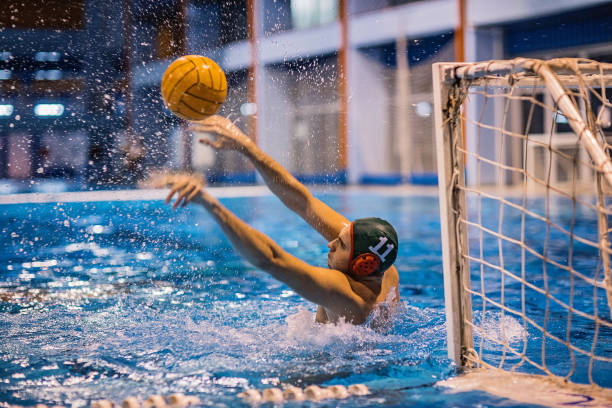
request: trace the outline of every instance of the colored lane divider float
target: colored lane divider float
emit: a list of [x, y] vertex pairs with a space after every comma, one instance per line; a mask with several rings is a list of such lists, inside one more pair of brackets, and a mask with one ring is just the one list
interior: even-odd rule
[[279, 388], [271, 388], [265, 389], [261, 392], [255, 389], [249, 389], [238, 394], [245, 402], [254, 405], [254, 404], [271, 402], [275, 404], [292, 401], [300, 401], [304, 400], [317, 401], [328, 399], [343, 399], [352, 396], [361, 396], [370, 394], [369, 389], [363, 384], [357, 384], [347, 387], [340, 385], [335, 385], [323, 388], [316, 385], [311, 385], [302, 390], [301, 388], [290, 385], [285, 386], [283, 391]]
[[[194, 396], [186, 396], [180, 392], [167, 397], [167, 399], [160, 395], [153, 395], [142, 401], [135, 397], [128, 397], [119, 405], [109, 400], [104, 399], [92, 401], [89, 406], [91, 408], [173, 408], [187, 408], [201, 405], [201, 402], [199, 398]], [[66, 408], [58, 405], [54, 406], [48, 406], [44, 404], [37, 404], [30, 408]], [[11, 405], [10, 408], [26, 408], [18, 405]]]
[[[199, 398], [194, 396], [186, 396], [181, 393], [176, 393], [168, 396], [167, 401], [162, 395], [153, 395], [151, 396], [141, 403], [136, 397], [128, 397], [121, 403], [121, 408], [185, 408], [200, 405], [201, 402]], [[116, 408], [117, 406], [112, 402], [108, 400], [99, 400], [91, 403], [90, 408]]]
[[[329, 399], [343, 399], [352, 396], [363, 396], [371, 393], [365, 384], [356, 384], [347, 387], [340, 385], [334, 385], [323, 388], [313, 384], [303, 389], [290, 385], [285, 385], [282, 390], [278, 388], [271, 388], [265, 389], [261, 392], [255, 389], [249, 389], [237, 395], [242, 398], [244, 402], [254, 405], [261, 403], [272, 403], [277, 404], [285, 402], [306, 400], [313, 401], [319, 401]], [[187, 408], [201, 405], [201, 400], [195, 396], [187, 396], [181, 393], [175, 393], [165, 398], [160, 395], [153, 395], [141, 402], [137, 397], [128, 397], [119, 405], [109, 400], [104, 399], [91, 402], [90, 408]], [[60, 406], [49, 406], [42, 404], [37, 404], [32, 408], [65, 408]], [[16, 405], [11, 408], [24, 408]]]

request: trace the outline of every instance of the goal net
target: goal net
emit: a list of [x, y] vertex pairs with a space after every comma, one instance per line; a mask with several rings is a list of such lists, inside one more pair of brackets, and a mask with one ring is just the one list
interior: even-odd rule
[[612, 388], [612, 288], [610, 272], [610, 231], [612, 171], [610, 152], [612, 137], [612, 65], [583, 59], [556, 59], [547, 61], [520, 58], [512, 60], [475, 63], [436, 63], [433, 67], [436, 136], [449, 356], [461, 367], [492, 367], [532, 374], [544, 374], [552, 379]]

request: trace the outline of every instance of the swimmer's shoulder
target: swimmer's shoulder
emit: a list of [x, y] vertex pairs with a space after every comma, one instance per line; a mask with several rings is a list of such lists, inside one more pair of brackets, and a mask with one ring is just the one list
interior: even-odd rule
[[383, 274], [381, 285], [381, 289], [378, 295], [375, 303], [371, 310], [366, 323], [372, 328], [376, 330], [383, 330], [389, 327], [392, 323], [394, 319], [394, 312], [399, 304], [400, 297], [399, 294], [399, 276], [396, 268], [392, 266]]
[[399, 275], [397, 270], [394, 265], [388, 268], [383, 275], [381, 285], [381, 289], [379, 294], [377, 297], [376, 303], [387, 302], [389, 301], [389, 295], [391, 291], [395, 292], [395, 295], [393, 301], [398, 303], [399, 299]]

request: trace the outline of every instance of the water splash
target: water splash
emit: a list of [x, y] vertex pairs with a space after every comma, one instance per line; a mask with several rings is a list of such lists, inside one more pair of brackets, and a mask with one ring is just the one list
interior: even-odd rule
[[474, 325], [477, 329], [474, 332], [475, 342], [479, 342], [482, 336], [486, 342], [491, 343], [487, 346], [499, 346], [500, 343], [506, 343], [510, 345], [515, 346], [529, 336], [522, 323], [515, 317], [507, 313], [503, 314], [499, 311], [487, 311], [484, 316], [484, 320], [482, 312], [476, 311], [473, 316], [474, 321]]

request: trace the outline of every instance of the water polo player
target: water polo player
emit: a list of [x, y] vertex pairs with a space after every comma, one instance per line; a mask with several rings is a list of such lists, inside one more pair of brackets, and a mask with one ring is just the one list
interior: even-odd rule
[[[193, 125], [191, 130], [210, 133], [215, 136], [216, 140], [201, 139], [200, 142], [220, 150], [232, 150], [240, 152], [250, 160], [271, 190], [290, 209], [301, 217], [329, 242], [328, 268], [315, 267], [288, 253], [266, 235], [246, 224], [204, 190], [202, 178], [192, 175], [169, 175], [160, 180], [164, 184], [172, 186], [166, 202], [177, 194], [173, 207], [183, 206], [192, 201], [200, 204], [210, 213], [239, 252], [251, 263], [289, 286], [306, 299], [319, 305], [316, 317], [317, 322], [336, 322], [342, 319], [355, 324], [363, 323], [378, 305], [396, 304], [399, 299], [399, 279], [397, 271], [393, 265], [398, 251], [398, 240], [396, 232], [388, 222], [378, 218], [364, 218], [352, 222], [315, 197], [283, 167], [260, 149], [228, 119], [218, 116], [212, 116]], [[383, 314], [374, 314], [374, 319], [387, 317]], [[390, 310], [386, 307], [380, 310]]]

